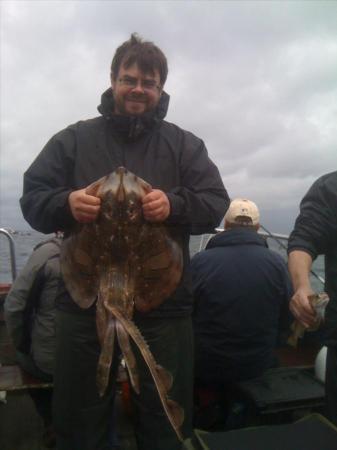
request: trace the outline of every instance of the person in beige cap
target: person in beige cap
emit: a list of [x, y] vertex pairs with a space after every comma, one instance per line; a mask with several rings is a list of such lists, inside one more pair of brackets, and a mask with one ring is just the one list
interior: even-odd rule
[[[195, 341], [195, 372], [196, 400], [200, 393], [217, 400], [226, 396], [232, 382], [258, 377], [267, 369], [277, 364], [274, 352], [281, 330], [288, 329], [290, 322], [289, 303], [292, 293], [291, 283], [286, 265], [281, 256], [269, 249], [265, 241], [257, 232], [259, 226], [260, 216], [257, 204], [247, 199], [239, 198], [232, 201], [224, 218], [225, 230], [212, 238], [205, 249], [194, 256], [191, 262], [192, 280], [195, 303], [195, 308], [193, 317]], [[204, 418], [211, 418], [212, 405], [208, 404], [206, 415], [201, 407], [197, 415], [195, 426], [210, 427], [215, 424], [205, 423]], [[224, 410], [225, 405], [221, 404], [220, 410]]]
[[225, 222], [225, 228], [228, 229], [229, 228], [247, 226], [253, 228], [257, 231], [259, 227], [260, 214], [257, 206], [254, 202], [247, 199], [241, 198], [237, 198], [230, 203], [230, 206], [227, 211], [224, 218]]

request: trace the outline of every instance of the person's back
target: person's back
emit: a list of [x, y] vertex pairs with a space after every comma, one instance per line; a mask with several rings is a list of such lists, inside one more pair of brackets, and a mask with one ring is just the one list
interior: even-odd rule
[[18, 352], [30, 356], [39, 370], [49, 375], [53, 374], [55, 338], [54, 320], [55, 316], [55, 303], [60, 277], [60, 271], [59, 256], [61, 239], [55, 238], [43, 242], [36, 247], [22, 270], [16, 279], [5, 301], [5, 317], [8, 330]]
[[[193, 320], [195, 337], [196, 371], [196, 379], [202, 382], [223, 384], [229, 382], [252, 378], [260, 375], [268, 368], [275, 364], [274, 350], [276, 346], [280, 330], [289, 325], [289, 315], [288, 304], [291, 294], [291, 286], [285, 263], [279, 255], [268, 249], [264, 239], [257, 232], [257, 223], [252, 223], [253, 226], [233, 226], [227, 221], [226, 231], [212, 238], [205, 251], [198, 253], [192, 260], [193, 289], [196, 303]], [[230, 218], [231, 206], [226, 216]]]
[[[11, 289], [6, 298], [4, 308], [7, 328], [16, 350], [16, 358], [19, 365], [27, 372], [33, 376], [46, 382], [51, 382], [53, 377], [55, 354], [55, 300], [57, 295], [60, 276], [60, 264], [59, 260], [61, 239], [53, 238], [38, 244], [14, 282]], [[56, 443], [52, 423], [52, 390], [31, 389], [29, 392], [34, 403], [37, 411], [43, 420], [45, 429], [43, 436], [43, 442], [48, 447], [53, 447]]]

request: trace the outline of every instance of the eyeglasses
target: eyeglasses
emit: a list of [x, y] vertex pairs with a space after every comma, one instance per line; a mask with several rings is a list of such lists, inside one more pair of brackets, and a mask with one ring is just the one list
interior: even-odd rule
[[[148, 91], [152, 92], [156, 90], [160, 90], [161, 86], [157, 84], [155, 80], [151, 79], [142, 79], [144, 80], [140, 80], [141, 87], [144, 91]], [[118, 81], [123, 85], [131, 89], [135, 89], [138, 85], [138, 81], [140, 81], [136, 78], [130, 77], [125, 76], [125, 77], [119, 79]]]

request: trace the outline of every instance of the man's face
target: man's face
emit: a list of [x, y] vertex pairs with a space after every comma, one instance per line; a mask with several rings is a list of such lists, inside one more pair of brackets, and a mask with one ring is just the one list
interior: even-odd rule
[[154, 74], [150, 73], [145, 73], [141, 71], [136, 63], [127, 68], [121, 66], [118, 75], [116, 79], [111, 78], [113, 92], [115, 103], [115, 113], [126, 115], [141, 115], [144, 113], [155, 109], [159, 101], [162, 90], [160, 83], [160, 77], [159, 72], [155, 69]]

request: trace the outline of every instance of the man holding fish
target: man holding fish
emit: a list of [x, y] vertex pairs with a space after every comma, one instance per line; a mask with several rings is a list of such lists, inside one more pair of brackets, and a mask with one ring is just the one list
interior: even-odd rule
[[318, 315], [310, 299], [315, 298], [310, 281], [310, 272], [314, 259], [319, 255], [325, 255], [325, 289], [329, 299], [325, 314], [324, 327], [324, 345], [328, 346], [326, 368], [326, 382], [325, 387], [326, 395], [327, 413], [330, 420], [337, 424], [337, 171], [324, 175], [317, 179], [303, 198], [300, 205], [300, 213], [296, 220], [295, 226], [290, 236], [288, 246], [290, 274], [293, 282], [295, 292], [291, 300], [290, 307], [293, 314], [306, 328], [314, 327], [318, 319]]
[[[101, 116], [71, 125], [53, 136], [24, 175], [24, 191], [21, 201], [22, 213], [33, 228], [46, 233], [61, 230], [71, 237], [79, 227], [99, 222], [102, 201], [88, 186], [122, 166], [152, 186], [142, 198], [142, 210], [145, 221], [154, 224], [164, 224], [181, 243], [183, 264], [181, 280], [174, 292], [157, 308], [147, 312], [135, 309], [133, 320], [147, 343], [158, 365], [162, 366], [172, 377], [169, 396], [184, 409], [185, 417], [181, 430], [184, 438], [190, 437], [192, 431], [193, 345], [191, 324], [192, 298], [189, 268], [189, 235], [211, 232], [220, 222], [229, 204], [229, 199], [217, 168], [209, 158], [203, 141], [192, 134], [165, 120], [170, 96], [163, 90], [168, 71], [166, 57], [159, 48], [150, 42], [144, 42], [134, 34], [117, 49], [111, 65], [111, 87], [103, 93], [99, 111]], [[54, 417], [58, 450], [110, 450], [107, 438], [115, 371], [118, 359], [114, 361], [108, 388], [103, 396], [99, 395], [96, 384], [96, 371], [101, 349], [96, 328], [96, 304], [82, 310], [75, 302], [61, 282], [57, 304], [58, 310], [56, 322], [57, 338], [54, 397]], [[136, 438], [139, 450], [173, 450], [181, 448], [181, 444], [166, 417], [145, 364], [135, 351], [139, 376], [140, 394], [134, 396]]]

